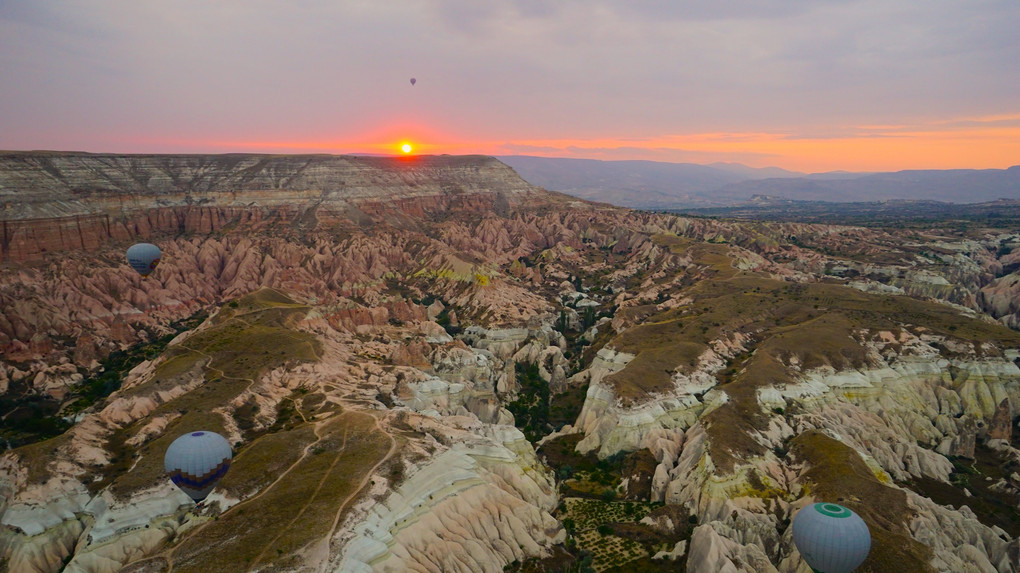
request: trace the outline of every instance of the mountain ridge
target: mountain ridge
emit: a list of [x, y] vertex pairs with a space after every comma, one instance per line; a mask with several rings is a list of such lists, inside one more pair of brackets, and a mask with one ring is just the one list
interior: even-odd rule
[[0, 261], [37, 259], [46, 251], [95, 246], [110, 239], [121, 240], [161, 232], [217, 229], [239, 216], [260, 218], [275, 208], [284, 218], [303, 217], [310, 223], [317, 217], [350, 224], [379, 215], [414, 224], [402, 211], [418, 216], [453, 209], [473, 209], [472, 202], [481, 201], [497, 212], [526, 201], [537, 203], [568, 200], [566, 196], [533, 188], [498, 160], [483, 156], [426, 156], [383, 158], [323, 155], [269, 155], [253, 154], [189, 155], [43, 154], [0, 154], [0, 223], [3, 227]]
[[875, 173], [832, 172], [805, 174], [786, 172], [789, 176], [775, 177], [777, 168], [736, 168], [717, 163], [708, 165], [646, 161], [587, 160], [525, 156], [499, 156], [500, 160], [514, 168], [523, 178], [536, 185], [584, 198], [632, 208], [649, 209], [684, 209], [734, 206], [756, 195], [767, 195], [799, 200], [854, 202], [899, 199], [928, 199], [959, 203], [977, 203], [1003, 198], [1020, 198], [1020, 165], [1002, 169], [907, 170]]

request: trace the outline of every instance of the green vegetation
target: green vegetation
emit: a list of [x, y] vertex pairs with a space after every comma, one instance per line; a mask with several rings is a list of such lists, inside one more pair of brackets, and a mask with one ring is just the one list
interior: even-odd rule
[[463, 331], [462, 327], [452, 325], [451, 321], [449, 308], [444, 308], [439, 314], [436, 319], [437, 323], [444, 328], [449, 335], [453, 337], [459, 334]]
[[975, 460], [951, 456], [954, 467], [949, 484], [929, 478], [915, 479], [902, 484], [942, 505], [957, 507], [968, 506], [982, 523], [988, 526], [998, 526], [1014, 537], [1020, 536], [1020, 498], [1000, 489], [993, 488], [1004, 479], [1009, 480], [1009, 475], [1020, 469], [1014, 459], [1003, 459], [1002, 455], [986, 446], [979, 445], [975, 449]]
[[516, 426], [521, 429], [529, 441], [534, 442], [567, 424], [575, 421], [582, 408], [587, 386], [573, 387], [560, 394], [551, 395], [548, 385], [539, 375], [539, 366], [535, 363], [517, 363], [516, 379], [520, 389], [517, 399], [506, 404], [506, 408], [514, 415]]
[[[545, 293], [550, 298], [559, 298], [561, 305], [559, 316], [552, 326], [563, 335], [567, 344], [563, 354], [570, 362], [572, 371], [582, 370], [590, 363], [595, 353], [611, 339], [612, 327], [608, 324], [603, 325], [594, 341], [587, 340], [584, 336], [601, 318], [612, 318], [616, 310], [616, 305], [597, 307], [589, 303], [609, 296], [606, 277], [598, 274], [588, 273], [586, 269], [572, 269], [578, 274], [572, 274], [570, 280], [577, 292], [589, 292], [595, 298], [572, 300], [555, 290], [550, 290]], [[579, 323], [577, 328], [571, 328], [567, 310], [574, 309], [578, 314]], [[592, 251], [583, 251], [589, 257], [595, 256]], [[579, 301], [589, 301], [584, 304], [577, 311]]]
[[156, 359], [164, 352], [168, 344], [181, 333], [196, 328], [208, 317], [207, 313], [203, 311], [184, 320], [175, 322], [170, 325], [172, 332], [157, 339], [150, 343], [137, 345], [126, 351], [114, 351], [104, 360], [98, 373], [85, 381], [74, 391], [78, 398], [64, 410], [63, 415], [72, 415], [94, 404], [120, 388], [124, 376], [132, 369], [143, 361]]
[[538, 448], [537, 453], [555, 473], [559, 481], [561, 493], [565, 496], [602, 499], [608, 490], [614, 493], [622, 478], [622, 470], [627, 453], [600, 460], [593, 452], [582, 455], [575, 450], [583, 436], [577, 433], [553, 438]]
[[36, 394], [26, 395], [19, 397], [11, 396], [16, 392], [10, 392], [0, 397], [0, 412], [5, 413], [0, 419], [0, 438], [9, 446], [16, 447], [48, 439], [63, 434], [72, 424], [57, 414], [61, 405], [53, 398]]
[[573, 424], [577, 419], [583, 407], [588, 388], [588, 384], [574, 386], [567, 389], [561, 393], [552, 395], [550, 399], [548, 423], [555, 430], [559, 430], [568, 424]]
[[[654, 561], [650, 558], [660, 550], [672, 550], [676, 542], [690, 537], [692, 530], [684, 510], [678, 507], [665, 507], [660, 504], [643, 502], [612, 502], [574, 498], [565, 498], [561, 506], [561, 519], [568, 528], [571, 543], [581, 555], [592, 555], [592, 570], [603, 571], [624, 568], [629, 571], [683, 571], [684, 562]], [[667, 515], [676, 528], [671, 534], [638, 522], [650, 515]]]
[[536, 442], [551, 431], [549, 427], [549, 401], [550, 393], [548, 385], [539, 375], [539, 366], [535, 363], [528, 364], [516, 363], [516, 378], [519, 388], [518, 398], [505, 406], [514, 416], [516, 426], [521, 429], [529, 441]]
[[[648, 501], [650, 479], [642, 487], [639, 483], [650, 476], [656, 462], [648, 450], [620, 454], [601, 460], [593, 453], [579, 454], [575, 447], [584, 436], [573, 434], [554, 438], [544, 443], [536, 452], [556, 473], [562, 502], [554, 515], [563, 523], [568, 535], [564, 548], [570, 559], [561, 557], [554, 561], [534, 560], [515, 565], [506, 571], [605, 571], [623, 567], [628, 571], [684, 571], [684, 561], [655, 561], [650, 557], [661, 550], [671, 550], [677, 541], [690, 538], [692, 530], [686, 510], [678, 506], [666, 506]], [[671, 534], [637, 522], [649, 515], [666, 515], [676, 527]], [[617, 500], [622, 477], [629, 477], [627, 500]]]
[[0, 397], [0, 438], [12, 447], [16, 447], [47, 439], [61, 434], [71, 427], [74, 415], [98, 403], [118, 389], [127, 373], [143, 361], [156, 359], [178, 334], [196, 327], [207, 317], [207, 313], [201, 312], [186, 319], [169, 324], [170, 332], [148, 343], [138, 344], [125, 350], [114, 350], [102, 361], [97, 372], [74, 387], [62, 404], [51, 397], [28, 393], [29, 388], [13, 388]]
[[311, 424], [306, 424], [292, 430], [266, 434], [246, 444], [236, 452], [231, 464], [231, 471], [227, 473], [219, 486], [226, 495], [241, 499], [245, 499], [266, 488], [299, 459], [306, 448], [318, 439]]
[[576, 531], [593, 530], [611, 523], [622, 522], [638, 522], [660, 505], [644, 502], [622, 501], [607, 502], [602, 500], [597, 500], [571, 497], [563, 500], [566, 505], [565, 518], [573, 521]]
[[[178, 386], [194, 384], [197, 377], [204, 381], [190, 391], [161, 404], [147, 417], [114, 432], [107, 446], [116, 459], [113, 463], [98, 469], [100, 479], [88, 485], [95, 492], [112, 482], [114, 493], [125, 494], [151, 485], [163, 473], [162, 454], [175, 436], [183, 432], [201, 428], [216, 431], [223, 431], [222, 415], [210, 411], [209, 404], [228, 404], [264, 373], [292, 361], [302, 362], [318, 360], [319, 342], [310, 334], [294, 330], [290, 327], [305, 314], [307, 308], [270, 289], [263, 289], [238, 299], [238, 307], [221, 309], [212, 326], [194, 334], [165, 353], [152, 378], [121, 393], [124, 398], [143, 397]], [[127, 440], [136, 434], [152, 419], [161, 416], [174, 418], [160, 437], [136, 447], [127, 445]]]
[[[686, 571], [685, 557], [678, 561], [650, 559], [659, 550], [672, 550], [677, 541], [690, 538], [693, 529], [683, 508], [644, 502], [611, 502], [567, 497], [563, 499], [556, 513], [567, 531], [567, 539], [564, 545], [556, 547], [552, 556], [544, 559], [530, 559], [524, 562], [508, 565], [503, 571], [518, 573], [536, 573], [549, 571], [571, 573], [611, 571], [650, 572]], [[668, 521], [676, 525], [673, 532], [668, 533], [638, 522], [647, 516], [668, 517]]]

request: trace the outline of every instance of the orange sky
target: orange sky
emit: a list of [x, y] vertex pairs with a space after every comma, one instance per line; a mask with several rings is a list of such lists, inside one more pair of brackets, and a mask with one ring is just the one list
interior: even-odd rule
[[286, 141], [259, 141], [177, 142], [183, 147], [204, 149], [208, 151], [244, 151], [278, 153], [364, 153], [397, 154], [403, 141], [412, 143], [416, 154], [456, 154], [529, 155], [589, 158], [609, 160], [637, 159], [704, 164], [733, 161], [756, 167], [775, 166], [801, 172], [850, 171], [894, 171], [904, 169], [1006, 168], [1020, 163], [1020, 126], [1012, 125], [1020, 116], [1002, 116], [996, 118], [934, 123], [917, 126], [862, 126], [839, 130], [841, 135], [829, 137], [783, 133], [709, 133], [642, 138], [544, 139], [493, 141], [474, 141], [416, 126], [403, 131], [397, 127], [356, 140]]

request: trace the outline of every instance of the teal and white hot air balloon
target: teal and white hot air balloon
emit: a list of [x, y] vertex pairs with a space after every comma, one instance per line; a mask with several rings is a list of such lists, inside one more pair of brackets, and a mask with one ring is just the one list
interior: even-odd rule
[[167, 449], [164, 460], [164, 466], [174, 484], [197, 502], [204, 500], [229, 469], [232, 456], [231, 448], [227, 440], [219, 434], [211, 431], [196, 431], [178, 437]]
[[850, 573], [859, 566], [868, 556], [871, 545], [870, 531], [863, 519], [850, 509], [834, 503], [815, 503], [802, 509], [797, 513], [792, 522], [794, 543], [808, 565], [818, 573]]
[[148, 276], [156, 267], [160, 261], [161, 257], [161, 251], [157, 246], [149, 243], [138, 243], [131, 246], [127, 251], [127, 259], [130, 266], [136, 271], [144, 277]]

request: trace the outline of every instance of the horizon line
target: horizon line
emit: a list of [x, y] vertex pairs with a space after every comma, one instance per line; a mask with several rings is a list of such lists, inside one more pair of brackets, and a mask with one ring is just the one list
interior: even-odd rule
[[613, 159], [564, 155], [542, 155], [531, 153], [414, 153], [407, 154], [364, 151], [331, 152], [323, 151], [285, 152], [263, 151], [157, 151], [134, 151], [130, 152], [45, 149], [0, 149], [0, 154], [80, 155], [133, 156], [216, 156], [239, 155], [266, 156], [312, 156], [402, 158], [456, 156], [478, 156], [491, 157], [497, 160], [501, 157], [522, 157], [538, 159], [588, 161], [595, 161], [605, 163], [622, 163], [635, 162], [674, 165], [690, 165], [725, 170], [717, 165], [730, 165], [756, 171], [779, 170], [788, 173], [788, 177], [778, 175], [773, 178], [798, 178], [804, 176], [830, 174], [844, 174], [867, 175], [885, 173], [915, 172], [922, 171], [1004, 171], [1014, 168], [1020, 167], [1020, 162], [1006, 167], [973, 167], [919, 168], [913, 167], [885, 170], [865, 170], [833, 169], [821, 171], [799, 171], [775, 165], [759, 167], [732, 160], [718, 160], [707, 163], [700, 163], [692, 161], [675, 161], [631, 158]]

